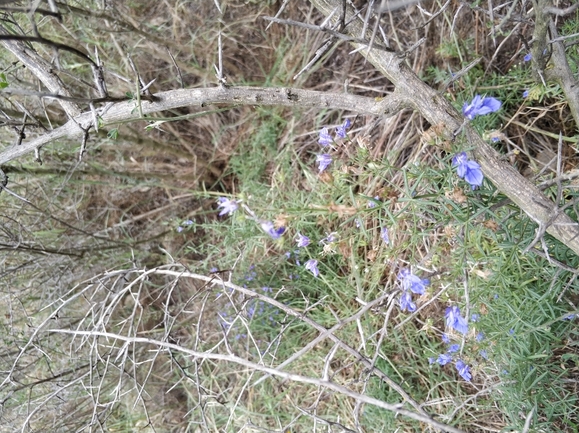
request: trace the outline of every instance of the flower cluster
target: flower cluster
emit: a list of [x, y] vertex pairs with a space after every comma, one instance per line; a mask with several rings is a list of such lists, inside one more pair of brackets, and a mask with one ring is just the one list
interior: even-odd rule
[[[472, 379], [472, 375], [470, 371], [470, 366], [465, 363], [461, 358], [458, 358], [456, 354], [460, 351], [460, 344], [452, 344], [448, 333], [444, 333], [442, 337], [443, 342], [448, 345], [446, 352], [438, 355], [436, 358], [429, 358], [429, 363], [432, 364], [437, 363], [442, 366], [450, 363], [454, 360], [456, 368], [459, 374], [464, 380], [469, 381]], [[445, 309], [445, 319], [447, 331], [456, 331], [464, 335], [468, 334], [468, 324], [466, 318], [462, 317], [458, 306], [452, 306]], [[481, 335], [481, 339], [485, 337]]]
[[[316, 156], [316, 163], [318, 163], [318, 169], [321, 174], [324, 171], [328, 168], [332, 161], [331, 155], [327, 153], [324, 153]], [[325, 147], [331, 146], [334, 142], [334, 140], [330, 134], [329, 130], [326, 126], [320, 130], [318, 143]], [[347, 129], [349, 129], [351, 125], [350, 119], [346, 119], [341, 125], [336, 128], [336, 139], [345, 139], [347, 136]]]
[[410, 312], [416, 311], [416, 306], [412, 300], [412, 293], [422, 295], [425, 293], [426, 288], [431, 282], [427, 279], [422, 279], [412, 273], [410, 269], [404, 268], [398, 273], [397, 277], [401, 285], [403, 291], [399, 302], [402, 311], [408, 310]]

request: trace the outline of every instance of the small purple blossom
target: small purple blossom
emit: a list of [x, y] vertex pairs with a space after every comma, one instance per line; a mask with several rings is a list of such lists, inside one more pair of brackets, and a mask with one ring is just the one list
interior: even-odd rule
[[416, 311], [416, 306], [412, 301], [412, 296], [410, 292], [408, 291], [404, 291], [401, 296], [400, 299], [400, 306], [402, 311], [407, 311], [412, 312]]
[[467, 381], [471, 381], [472, 377], [471, 373], [470, 372], [470, 367], [461, 360], [457, 360], [455, 364], [455, 365], [460, 376]]
[[527, 89], [523, 92], [522, 96], [525, 98], [527, 98], [529, 95], [529, 90]]
[[478, 322], [480, 319], [480, 315], [476, 313], [473, 313], [471, 316], [471, 321], [474, 322]]
[[336, 135], [340, 138], [346, 138], [346, 130], [351, 126], [351, 122], [350, 119], [346, 119], [343, 123], [343, 124], [336, 128]]
[[456, 352], [460, 349], [460, 345], [458, 344], [453, 344], [449, 346], [447, 350], [447, 353], [452, 353]]
[[331, 164], [332, 160], [331, 155], [327, 154], [321, 154], [316, 156], [316, 162], [319, 164], [318, 168], [320, 173], [327, 169], [327, 167]]
[[532, 53], [527, 53], [524, 57], [524, 62], [529, 62], [532, 58]]
[[310, 243], [310, 241], [309, 237], [306, 236], [299, 233], [297, 235], [296, 243], [297, 241], [297, 246], [301, 248], [303, 247], [307, 247]]
[[337, 241], [337, 232], [332, 232], [328, 234], [327, 237], [324, 238], [319, 242], [322, 243], [322, 244], [326, 242], [328, 243], [332, 243], [336, 241]]
[[329, 133], [329, 132], [328, 128], [323, 128], [320, 132], [319, 136], [320, 136], [318, 143], [322, 145], [323, 147], [327, 147], [333, 143], [333, 140]]
[[273, 223], [269, 221], [262, 221], [260, 224], [262, 229], [270, 236], [274, 239], [278, 239], [282, 236], [285, 231], [285, 227], [280, 227], [276, 229]]
[[501, 107], [502, 103], [498, 99], [491, 97], [481, 97], [480, 95], [476, 95], [470, 104], [465, 102], [462, 109], [464, 116], [470, 120], [473, 120], [476, 116], [480, 116], [489, 114], [498, 111]]
[[318, 277], [319, 275], [319, 271], [317, 265], [318, 265], [318, 261], [314, 259], [310, 259], [304, 264], [305, 268], [313, 273], [314, 277]]
[[234, 213], [238, 208], [238, 202], [235, 200], [231, 200], [227, 198], [223, 197], [219, 197], [217, 201], [218, 203], [218, 208], [222, 208], [219, 214], [219, 216], [227, 215], [226, 214], [230, 215]]
[[446, 365], [447, 364], [452, 361], [452, 356], [448, 354], [440, 354], [437, 359], [436, 362], [442, 366]]
[[466, 182], [470, 184], [473, 189], [478, 186], [481, 186], [484, 178], [480, 165], [476, 162], [472, 160], [468, 160], [467, 156], [465, 152], [460, 152], [454, 156], [452, 161], [452, 165], [457, 167], [457, 174], [460, 178], [464, 178]]
[[483, 341], [485, 337], [483, 332], [478, 332], [475, 338], [476, 338], [476, 341], [479, 342]]
[[446, 308], [445, 313], [446, 324], [448, 328], [453, 328], [460, 333], [465, 334], [468, 332], [468, 325], [466, 319], [460, 315], [460, 309], [456, 306], [453, 306]]
[[404, 268], [399, 272], [397, 277], [401, 283], [402, 287], [404, 291], [411, 290], [414, 294], [424, 295], [426, 287], [431, 283], [428, 279], [421, 279], [417, 276], [411, 273], [410, 269]]
[[451, 342], [451, 341], [448, 334], [447, 333], [443, 333], [442, 338], [443, 343], [448, 344]]
[[380, 197], [379, 196], [375, 196], [374, 199], [375, 201], [368, 201], [368, 208], [375, 208], [377, 205], [376, 201], [381, 202], [380, 201]]
[[484, 349], [483, 349], [479, 351], [480, 356], [486, 360], [488, 360], [488, 354], [486, 350]]
[[389, 236], [389, 232], [387, 228], [385, 227], [384, 227], [381, 229], [380, 236], [384, 242], [388, 245], [390, 244]]

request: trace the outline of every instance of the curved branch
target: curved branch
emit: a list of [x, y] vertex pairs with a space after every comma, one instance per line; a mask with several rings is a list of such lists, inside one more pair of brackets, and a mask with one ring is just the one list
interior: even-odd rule
[[[534, 221], [542, 228], [547, 227], [546, 231], [579, 255], [579, 224], [558, 209], [557, 205], [547, 198], [537, 187], [501, 158], [500, 154], [482, 139], [478, 133], [468, 123], [464, 127], [466, 140], [474, 149], [475, 158], [482, 168], [484, 175], [504, 194], [522, 209]], [[410, 68], [403, 63], [403, 58], [395, 53], [374, 50], [368, 51], [366, 45], [351, 44], [394, 84], [401, 98], [411, 103], [416, 110], [433, 125], [443, 125], [445, 138], [454, 139], [453, 133], [463, 125], [464, 118], [443, 96], [423, 82]], [[329, 16], [335, 8], [341, 7], [341, 0], [311, 0], [312, 4], [325, 15]], [[363, 33], [363, 21], [359, 18], [352, 21], [348, 28], [348, 33], [359, 38]], [[354, 16], [353, 11], [349, 8], [347, 20]]]
[[[286, 88], [229, 87], [222, 87], [195, 89], [182, 89], [163, 92], [154, 95], [154, 101], [141, 100], [139, 106], [137, 100], [115, 103], [103, 113], [99, 114], [99, 127], [135, 120], [156, 120], [141, 117], [141, 113], [145, 115], [187, 106], [197, 106], [202, 107], [213, 104], [282, 106], [327, 109], [343, 109], [362, 114], [377, 115], [392, 115], [409, 105], [396, 92], [378, 101], [374, 98], [343, 94], [331, 94], [326, 92]], [[0, 165], [31, 152], [40, 147], [57, 139], [82, 137], [85, 131], [94, 124], [94, 113], [90, 111], [75, 117], [62, 126], [34, 139], [12, 147], [0, 153]]]

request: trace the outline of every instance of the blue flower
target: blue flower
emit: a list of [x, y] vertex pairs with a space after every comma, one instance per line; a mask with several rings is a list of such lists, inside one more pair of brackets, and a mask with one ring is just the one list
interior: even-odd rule
[[222, 215], [228, 214], [230, 215], [238, 209], [238, 202], [235, 200], [231, 200], [227, 198], [223, 197], [221, 197], [217, 199], [218, 204], [218, 208], [222, 208], [219, 214], [219, 216], [224, 216]]
[[456, 352], [460, 349], [460, 345], [458, 344], [453, 344], [449, 346], [447, 350], [448, 353], [452, 353]]
[[431, 283], [428, 279], [421, 279], [417, 276], [411, 273], [410, 269], [404, 268], [398, 274], [397, 278], [400, 280], [403, 290], [411, 290], [414, 294], [424, 295], [426, 287]]
[[407, 311], [412, 312], [416, 311], [416, 306], [412, 301], [412, 297], [410, 292], [408, 291], [404, 291], [401, 296], [400, 299], [400, 306], [402, 311], [409, 310]]
[[449, 344], [451, 340], [450, 339], [447, 333], [443, 333], [442, 337], [442, 341], [446, 344]]
[[478, 322], [480, 319], [480, 315], [476, 313], [473, 313], [471, 316], [471, 321], [474, 322]]
[[329, 133], [328, 128], [323, 128], [320, 132], [319, 136], [320, 136], [318, 143], [322, 145], [324, 147], [331, 145], [333, 142], [333, 140]]
[[452, 361], [452, 356], [448, 354], [440, 354], [437, 359], [436, 362], [443, 366], [447, 364]]
[[319, 275], [319, 271], [317, 266], [318, 262], [318, 261], [314, 259], [309, 259], [305, 264], [305, 268], [313, 273], [314, 277], [318, 277]]
[[453, 328], [460, 333], [465, 334], [468, 332], [468, 327], [466, 319], [461, 316], [459, 308], [455, 306], [446, 308], [445, 313], [446, 324], [448, 328]]
[[350, 119], [346, 119], [342, 125], [336, 128], [336, 135], [341, 138], [346, 138], [346, 130], [351, 126], [351, 122]]
[[464, 116], [470, 120], [474, 119], [476, 116], [480, 116], [489, 114], [498, 111], [501, 107], [502, 104], [499, 100], [492, 97], [481, 97], [480, 95], [476, 95], [470, 104], [465, 102], [462, 109]]
[[455, 364], [455, 365], [460, 376], [467, 381], [469, 381], [473, 378], [470, 372], [470, 367], [467, 365], [461, 360], [457, 360]]
[[531, 53], [527, 53], [524, 57], [524, 62], [528, 62], [532, 59], [532, 55]]
[[297, 246], [301, 248], [301, 247], [305, 247], [309, 245], [310, 243], [310, 239], [306, 236], [299, 233], [297, 235], [298, 237], [296, 241], [297, 242]]
[[485, 337], [483, 332], [478, 332], [476, 336], [476, 338], [475, 336], [477, 342], [481, 342]]
[[269, 221], [262, 221], [260, 224], [262, 229], [270, 236], [274, 239], [278, 239], [282, 236], [285, 231], [284, 227], [275, 228], [273, 223]]
[[525, 98], [527, 98], [529, 95], [529, 90], [527, 89], [523, 92], [522, 96]]
[[178, 226], [180, 227], [177, 227], [177, 232], [180, 233], [183, 231], [183, 227], [182, 226]]
[[473, 189], [478, 186], [481, 186], [484, 178], [480, 165], [476, 162], [472, 160], [468, 160], [467, 156], [465, 152], [462, 152], [457, 154], [453, 157], [452, 164], [457, 167], [457, 174], [460, 178], [464, 178], [466, 182], [470, 184]]
[[327, 168], [330, 164], [332, 161], [331, 155], [327, 154], [316, 155], [316, 162], [320, 164], [319, 165], [318, 168], [320, 173], [327, 169]]
[[381, 230], [380, 236], [384, 242], [388, 245], [390, 244], [389, 235], [388, 229], [385, 227], [384, 226]]

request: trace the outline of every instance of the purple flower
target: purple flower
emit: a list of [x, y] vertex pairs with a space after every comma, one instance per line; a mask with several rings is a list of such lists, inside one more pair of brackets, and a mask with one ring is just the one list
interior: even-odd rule
[[525, 98], [527, 98], [529, 95], [529, 90], [527, 89], [523, 92], [522, 96]]
[[222, 216], [228, 214], [230, 215], [238, 209], [238, 202], [235, 200], [231, 200], [227, 198], [223, 197], [221, 197], [217, 199], [218, 204], [218, 208], [222, 208], [218, 216]]
[[404, 291], [410, 290], [416, 294], [423, 295], [426, 288], [431, 282], [427, 279], [421, 279], [417, 276], [411, 273], [411, 272], [408, 268], [404, 268], [399, 272], [397, 277], [400, 281]]
[[412, 297], [410, 292], [408, 291], [404, 291], [401, 296], [400, 299], [400, 306], [402, 311], [409, 310], [407, 311], [412, 312], [416, 311], [416, 306], [412, 301]]
[[481, 342], [485, 337], [483, 332], [478, 332], [476, 336], [476, 338], [475, 336], [477, 342]]
[[336, 135], [341, 138], [346, 138], [346, 130], [351, 126], [351, 122], [350, 119], [346, 119], [342, 125], [336, 128]]
[[323, 128], [320, 132], [319, 136], [320, 136], [318, 143], [322, 145], [324, 147], [331, 145], [333, 142], [333, 140], [329, 133], [328, 128]]
[[464, 116], [470, 120], [474, 119], [476, 116], [480, 116], [489, 114], [498, 111], [501, 107], [502, 104], [499, 100], [492, 97], [481, 97], [480, 95], [476, 95], [470, 104], [465, 102], [462, 109]]
[[480, 315], [476, 313], [473, 313], [471, 316], [471, 321], [474, 322], [478, 322], [480, 319]]
[[319, 163], [318, 170], [319, 168], [320, 173], [327, 169], [327, 168], [330, 164], [332, 161], [332, 157], [328, 154], [322, 154], [316, 156], [316, 162]]
[[[375, 208], [377, 205], [378, 204], [374, 201], [368, 201], [368, 208]], [[375, 196], [374, 199], [375, 200], [379, 202], [380, 201], [380, 197], [379, 196]]]
[[528, 62], [532, 59], [532, 55], [531, 53], [527, 53], [524, 57], [524, 62]]
[[180, 233], [183, 231], [183, 227], [182, 226], [178, 226], [180, 227], [177, 227], [177, 232]]
[[328, 234], [327, 237], [323, 238], [320, 242], [321, 243], [326, 243], [324, 242], [331, 243], [337, 241], [337, 232], [332, 232]]
[[470, 372], [470, 367], [467, 365], [461, 360], [457, 360], [455, 364], [455, 365], [460, 376], [467, 381], [471, 380], [472, 376]]
[[486, 350], [483, 349], [479, 351], [479, 353], [483, 359], [488, 360], [488, 354]]
[[456, 352], [460, 349], [460, 345], [458, 344], [453, 344], [449, 346], [447, 350], [448, 353], [452, 353]]
[[313, 273], [314, 277], [318, 277], [319, 275], [319, 271], [317, 265], [318, 265], [318, 261], [314, 259], [309, 259], [305, 264], [305, 268]]
[[380, 236], [384, 242], [388, 245], [390, 244], [389, 235], [388, 229], [385, 227], [384, 226], [381, 230]]
[[448, 354], [440, 354], [437, 359], [436, 362], [443, 366], [447, 364], [452, 361], [452, 356]]
[[461, 316], [459, 308], [455, 306], [446, 308], [445, 313], [446, 324], [448, 328], [453, 328], [460, 333], [465, 334], [468, 332], [468, 327], [466, 319]]
[[465, 152], [462, 152], [455, 155], [452, 161], [452, 165], [457, 167], [457, 174], [460, 178], [464, 178], [466, 182], [470, 184], [473, 189], [478, 186], [481, 186], [484, 178], [480, 165], [476, 162], [472, 160], [468, 160], [467, 156]]
[[309, 245], [310, 241], [310, 239], [306, 236], [299, 233], [296, 235], [298, 236], [296, 242], [297, 242], [297, 246], [301, 248], [301, 247], [305, 247]]
[[193, 221], [191, 220], [187, 220], [183, 222], [183, 226], [184, 225], [188, 226], [193, 224]]
[[451, 340], [450, 339], [447, 333], [443, 333], [442, 337], [442, 341], [446, 344], [449, 344]]
[[274, 239], [278, 239], [282, 236], [285, 231], [284, 227], [275, 228], [273, 223], [269, 221], [262, 221], [260, 224], [262, 229], [270, 236]]

